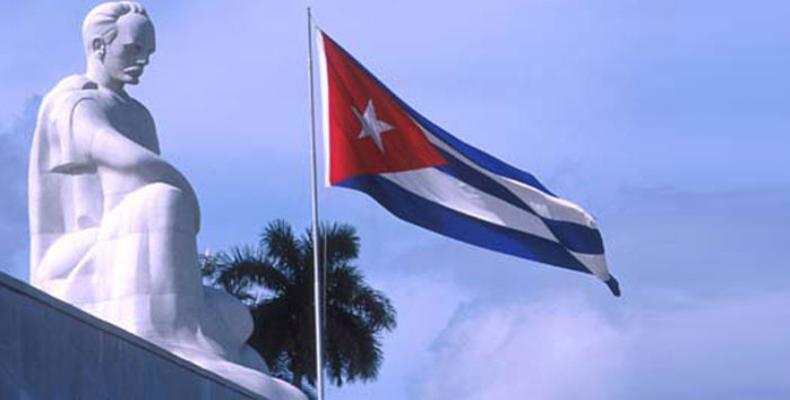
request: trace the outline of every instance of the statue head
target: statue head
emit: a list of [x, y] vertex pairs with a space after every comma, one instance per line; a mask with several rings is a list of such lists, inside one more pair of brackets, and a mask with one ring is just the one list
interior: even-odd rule
[[100, 4], [88, 13], [84, 21], [82, 29], [83, 42], [88, 66], [88, 74], [99, 83], [112, 87], [122, 88], [123, 84], [137, 84], [151, 55], [155, 50], [155, 36], [153, 26], [143, 6], [138, 3], [130, 1], [120, 1]]

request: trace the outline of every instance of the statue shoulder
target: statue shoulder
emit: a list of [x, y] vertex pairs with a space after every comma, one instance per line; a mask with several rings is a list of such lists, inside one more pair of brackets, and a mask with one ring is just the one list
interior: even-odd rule
[[47, 93], [42, 102], [42, 112], [51, 113], [52, 111], [65, 109], [70, 110], [81, 100], [86, 99], [98, 99], [100, 95], [97, 84], [83, 75], [72, 75], [61, 80]]
[[61, 80], [51, 89], [47, 95], [47, 97], [60, 97], [66, 95], [73, 95], [96, 96], [99, 94], [98, 87], [99, 89], [99, 85], [83, 75], [72, 75]]
[[[75, 128], [75, 109], [85, 100], [99, 97], [98, 86], [83, 76], [76, 76], [66, 77], [58, 83], [43, 99], [34, 133], [31, 160], [39, 171], [54, 172], [68, 174], [80, 173], [91, 170], [92, 166], [89, 153], [92, 131], [86, 131]], [[98, 104], [101, 102], [90, 102]]]
[[72, 75], [63, 79], [57, 83], [51, 92], [69, 91], [90, 90], [98, 90], [98, 85], [94, 82], [84, 75]]

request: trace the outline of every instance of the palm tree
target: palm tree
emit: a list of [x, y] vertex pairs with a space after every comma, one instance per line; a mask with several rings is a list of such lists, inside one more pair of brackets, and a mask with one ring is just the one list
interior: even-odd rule
[[[313, 246], [309, 231], [297, 238], [289, 224], [281, 219], [269, 224], [261, 236], [258, 247], [237, 247], [226, 253], [204, 258], [203, 271], [208, 282], [223, 288], [243, 301], [249, 306], [255, 322], [255, 329], [248, 342], [268, 363], [273, 374], [300, 386], [304, 378], [313, 386], [315, 379], [315, 339], [313, 311], [313, 272], [312, 268]], [[323, 256], [326, 277], [325, 296], [324, 362], [328, 377], [337, 386], [358, 380], [365, 381], [375, 379], [383, 358], [380, 339], [383, 331], [392, 331], [396, 325], [396, 312], [387, 297], [369, 286], [353, 262], [359, 254], [359, 239], [354, 228], [348, 225], [334, 223], [319, 227], [319, 247], [327, 250]]]

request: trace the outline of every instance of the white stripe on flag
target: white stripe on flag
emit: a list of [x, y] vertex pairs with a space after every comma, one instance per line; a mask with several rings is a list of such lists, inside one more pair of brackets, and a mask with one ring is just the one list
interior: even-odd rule
[[558, 243], [558, 240], [539, 217], [487, 193], [479, 190], [449, 175], [434, 168], [424, 168], [410, 171], [391, 173], [384, 173], [379, 176], [391, 181], [409, 192], [445, 207], [472, 217], [505, 227], [517, 230], [541, 237]]
[[330, 155], [331, 157], [329, 134], [330, 130], [329, 111], [329, 97], [328, 70], [323, 37], [323, 32], [316, 27], [315, 32], [319, 63], [320, 92], [322, 116], [322, 136], [324, 148], [324, 156], [325, 186], [330, 188]]
[[581, 224], [592, 228], [596, 227], [594, 220], [589, 214], [574, 203], [545, 193], [521, 182], [498, 175], [478, 165], [464, 156], [428, 131], [415, 121], [425, 134], [430, 142], [453, 156], [470, 167], [487, 176], [502, 185], [532, 208], [537, 213], [544, 218]]
[[589, 254], [579, 253], [567, 250], [576, 258], [589, 270], [598, 278], [606, 282], [610, 278], [604, 254]]

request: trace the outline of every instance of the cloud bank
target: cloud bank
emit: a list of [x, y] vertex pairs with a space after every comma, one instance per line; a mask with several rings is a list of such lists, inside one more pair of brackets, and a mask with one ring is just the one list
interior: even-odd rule
[[544, 399], [548, 400], [593, 399], [634, 399], [698, 398], [741, 399], [762, 395], [766, 398], [787, 398], [790, 394], [790, 384], [784, 377], [783, 366], [790, 364], [790, 348], [787, 344], [785, 328], [790, 325], [790, 291], [714, 301], [696, 302], [661, 308], [627, 305], [618, 318], [605, 315], [580, 296], [572, 294], [525, 305], [515, 303], [508, 305], [477, 304], [460, 308], [433, 346], [433, 361], [419, 385], [420, 399]]
[[521, 305], [517, 304], [475, 307], [470, 310], [459, 310], [460, 316], [447, 327], [434, 346], [435, 360], [421, 386], [421, 399], [514, 399], [519, 398], [542, 399], [611, 399], [617, 389], [616, 378], [625, 364], [626, 346], [630, 332], [617, 327], [579, 299]]

